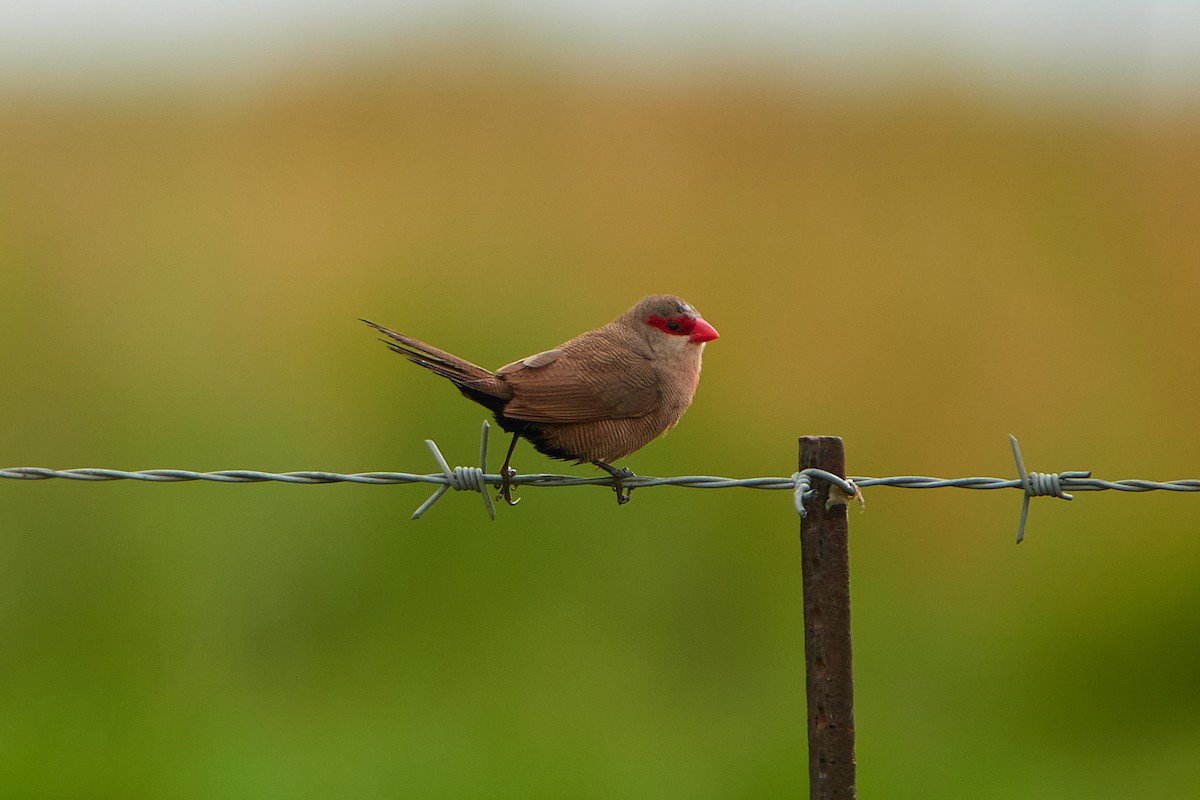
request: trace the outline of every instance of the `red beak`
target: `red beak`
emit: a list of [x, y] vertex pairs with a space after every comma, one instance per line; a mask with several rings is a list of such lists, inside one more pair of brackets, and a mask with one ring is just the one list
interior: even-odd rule
[[692, 331], [689, 338], [689, 343], [702, 343], [719, 338], [719, 334], [716, 329], [703, 319], [698, 317], [695, 321]]

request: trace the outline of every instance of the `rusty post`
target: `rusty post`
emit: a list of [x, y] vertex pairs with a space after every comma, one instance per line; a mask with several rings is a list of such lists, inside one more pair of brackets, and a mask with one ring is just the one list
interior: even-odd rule
[[[806, 513], [801, 522], [801, 550], [805, 640], [810, 796], [812, 800], [848, 800], [856, 797], [849, 580], [848, 526], [845, 499], [836, 493], [834, 502], [830, 504], [830, 486], [827, 481], [813, 480], [813, 494], [805, 504]], [[799, 439], [799, 469], [818, 468], [842, 477], [846, 476], [843, 442], [839, 437], [811, 436]]]

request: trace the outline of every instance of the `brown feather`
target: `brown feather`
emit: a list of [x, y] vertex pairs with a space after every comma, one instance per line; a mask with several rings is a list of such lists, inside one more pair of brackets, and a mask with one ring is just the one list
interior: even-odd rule
[[574, 339], [556, 349], [561, 355], [547, 362], [527, 359], [504, 367], [497, 373], [513, 388], [513, 398], [503, 409], [506, 416], [533, 422], [574, 423], [643, 416], [651, 412], [659, 400], [657, 371], [649, 359], [622, 347], [606, 328]]

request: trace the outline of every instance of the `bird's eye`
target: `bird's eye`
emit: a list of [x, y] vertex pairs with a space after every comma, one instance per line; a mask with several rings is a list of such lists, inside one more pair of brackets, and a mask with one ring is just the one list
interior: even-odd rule
[[674, 332], [678, 332], [681, 328], [680, 323], [676, 320], [673, 319], [666, 322], [665, 326], [669, 331]]

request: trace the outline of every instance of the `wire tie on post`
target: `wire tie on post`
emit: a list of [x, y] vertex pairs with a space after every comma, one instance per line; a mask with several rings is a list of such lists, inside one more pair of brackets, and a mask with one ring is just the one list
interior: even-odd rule
[[793, 498], [796, 511], [801, 518], [807, 517], [807, 512], [804, 506], [805, 501], [812, 491], [811, 478], [809, 474], [810, 470], [794, 473], [792, 477], [794, 488]]
[[[798, 514], [802, 519], [808, 515], [804, 505], [813, 492], [812, 481], [814, 477], [827, 481], [832, 484], [831, 488], [840, 490], [845, 495], [845, 499], [856, 499], [861, 506], [865, 503], [858, 487], [853, 481], [818, 468], [810, 468], [792, 474], [794, 504]], [[831, 497], [829, 506], [840, 503], [836, 497]]]
[[1050, 473], [1026, 472], [1017, 439], [1010, 433], [1009, 438], [1021, 485], [1024, 491], [1016, 541], [1019, 545], [1023, 540], [1027, 520], [1030, 498], [1037, 496], [1051, 496], [1066, 500], [1074, 500], [1073, 495], [1064, 491], [1062, 487], [1062, 479], [1087, 478], [1091, 476], [1091, 471], [1072, 471], [1060, 473]]
[[459, 466], [452, 469], [435, 443], [427, 439], [425, 443], [441, 468], [446, 482], [438, 487], [435, 491], [412, 515], [412, 519], [419, 519], [447, 491], [452, 488], [457, 491], [469, 490], [479, 492], [482, 496], [485, 508], [491, 519], [495, 520], [495, 510], [488, 489], [486, 467], [489, 424], [485, 419], [483, 423], [480, 454], [480, 467], [465, 467]]

